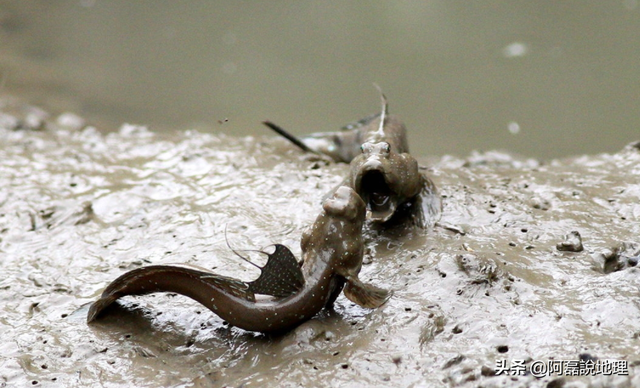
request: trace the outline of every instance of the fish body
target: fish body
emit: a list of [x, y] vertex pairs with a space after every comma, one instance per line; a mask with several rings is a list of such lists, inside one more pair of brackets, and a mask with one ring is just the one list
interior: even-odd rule
[[406, 128], [400, 119], [395, 116], [386, 116], [385, 123], [388, 128], [384, 139], [377, 139], [374, 135], [379, 130], [381, 114], [376, 114], [344, 127], [339, 131], [314, 133], [303, 137], [299, 139], [307, 148], [313, 152], [323, 154], [328, 156], [337, 162], [349, 163], [362, 153], [361, 145], [367, 142], [385, 141], [389, 143], [393, 151], [397, 153], [408, 153], [409, 149], [406, 134]]
[[388, 114], [387, 100], [382, 93], [382, 110], [380, 114], [369, 117], [335, 132], [316, 133], [298, 139], [272, 123], [265, 124], [291, 141], [306, 152], [311, 152], [327, 155], [335, 161], [349, 163], [349, 175], [340, 185], [347, 185], [356, 191], [364, 200], [367, 210], [367, 218], [373, 222], [383, 224], [388, 222], [398, 214], [408, 215], [418, 226], [425, 227], [433, 225], [441, 211], [441, 203], [435, 186], [429, 178], [421, 172], [417, 161], [409, 152], [406, 127], [399, 118]]
[[[97, 319], [105, 309], [119, 298], [126, 295], [140, 295], [157, 292], [172, 292], [182, 294], [201, 303], [230, 324], [246, 330], [262, 332], [276, 332], [290, 329], [311, 318], [326, 306], [331, 305], [346, 284], [345, 295], [353, 301], [365, 307], [380, 307], [391, 295], [386, 291], [360, 282], [358, 276], [362, 263], [363, 248], [362, 227], [365, 217], [365, 205], [356, 193], [348, 187], [341, 187], [323, 203], [323, 210], [311, 228], [302, 238], [303, 263], [301, 268], [288, 248], [276, 244], [276, 251], [271, 254], [258, 279], [251, 283], [219, 275], [202, 268], [185, 265], [155, 265], [132, 270], [115, 279], [104, 291], [99, 299], [91, 305], [87, 319], [89, 323]], [[255, 298], [260, 293], [269, 295], [278, 294], [267, 300]]]

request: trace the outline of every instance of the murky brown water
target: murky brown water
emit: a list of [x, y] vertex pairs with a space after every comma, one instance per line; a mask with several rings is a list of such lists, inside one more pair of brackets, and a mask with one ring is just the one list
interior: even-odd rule
[[[87, 306], [113, 278], [140, 265], [175, 262], [196, 264], [230, 276], [250, 280], [257, 274], [229, 251], [223, 239], [225, 227], [233, 247], [256, 248], [279, 242], [291, 247], [298, 256], [301, 232], [318, 215], [321, 197], [345, 176], [347, 165], [318, 166], [281, 140], [267, 137], [238, 137], [187, 130], [160, 134], [129, 125], [107, 135], [84, 125], [79, 117], [63, 116], [41, 121], [44, 112], [4, 101], [0, 117], [0, 306], [0, 386], [118, 387], [295, 386], [455, 387], [543, 386], [557, 377], [491, 376], [498, 360], [577, 360], [579, 355], [629, 361], [629, 376], [569, 378], [566, 386], [640, 386], [640, 319], [638, 259], [640, 252], [640, 153], [637, 143], [618, 152], [541, 163], [496, 152], [474, 153], [465, 158], [446, 156], [423, 159], [444, 199], [444, 212], [438, 225], [425, 233], [396, 234], [367, 232], [370, 255], [360, 278], [395, 292], [389, 303], [377, 310], [362, 309], [340, 296], [334, 311], [326, 311], [282, 337], [269, 337], [227, 328], [219, 318], [188, 298], [166, 294], [126, 299], [121, 307], [94, 326], [85, 324]], [[571, 231], [579, 231], [585, 248], [580, 252], [561, 251], [557, 247]]]
[[377, 111], [378, 97], [371, 83], [378, 82], [390, 99], [392, 113], [398, 114], [407, 122], [414, 153], [421, 155], [466, 155], [473, 150], [502, 149], [532, 157], [544, 158], [617, 151], [638, 134], [640, 117], [637, 113], [640, 93], [640, 8], [637, 0], [539, 2], [502, 0], [476, 2], [444, 0], [388, 3], [352, 2], [334, 4], [288, 1], [277, 3], [215, 2], [196, 0], [187, 2], [70, 0], [48, 1], [0, 1], [0, 73], [4, 90], [55, 112], [76, 111], [104, 130], [116, 130], [123, 121], [148, 125], [156, 131], [172, 131], [177, 128], [198, 128], [219, 131], [218, 120], [229, 119], [222, 130], [236, 136], [266, 134], [259, 121], [269, 119], [298, 134], [331, 130]]

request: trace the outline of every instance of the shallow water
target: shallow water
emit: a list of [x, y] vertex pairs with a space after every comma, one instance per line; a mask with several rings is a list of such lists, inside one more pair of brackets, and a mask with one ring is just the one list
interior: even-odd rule
[[68, 0], [48, 1], [22, 1], [0, 0], [0, 92], [18, 95], [53, 112], [77, 111], [104, 131], [114, 131], [124, 122], [144, 124], [159, 132], [195, 127], [242, 136], [267, 134], [260, 122], [268, 118], [296, 134], [333, 130], [378, 111], [378, 95], [371, 83], [378, 83], [389, 97], [391, 112], [406, 120], [413, 152], [419, 155], [455, 154], [462, 157], [474, 150], [501, 150], [544, 159], [616, 151], [637, 135], [640, 122], [637, 108], [640, 91], [640, 8], [637, 0], [539, 2], [506, 0], [465, 1], [369, 2], [326, 3], [287, 1], [267, 3], [193, 1], [185, 2], [147, 0], [129, 1]]
[[[186, 297], [164, 294], [125, 299], [109, 316], [90, 326], [85, 323], [87, 307], [111, 280], [126, 271], [147, 264], [178, 262], [194, 264], [249, 281], [258, 273], [231, 253], [224, 240], [225, 228], [232, 247], [251, 250], [282, 242], [300, 256], [300, 235], [320, 211], [320, 199], [342, 179], [348, 168], [342, 164], [325, 165], [305, 157], [282, 140], [268, 137], [242, 137], [187, 131], [160, 134], [130, 125], [106, 136], [72, 115], [47, 120], [41, 110], [5, 101], [0, 119], [0, 258], [3, 276], [0, 282], [0, 384], [8, 386], [125, 387], [276, 386], [333, 386], [419, 387], [449, 385], [458, 387], [543, 386], [557, 377], [491, 376], [498, 360], [577, 360], [580, 355], [629, 361], [629, 376], [568, 378], [567, 386], [640, 385], [639, 274], [634, 264], [640, 252], [640, 152], [636, 143], [616, 153], [541, 162], [498, 152], [474, 153], [464, 159], [446, 156], [422, 160], [444, 199], [444, 211], [438, 225], [424, 233], [366, 232], [368, 252], [361, 279], [396, 292], [386, 305], [376, 310], [362, 309], [340, 296], [333, 311], [325, 311], [284, 336], [270, 337], [227, 327], [216, 315]], [[584, 246], [583, 252], [559, 251], [557, 246], [571, 230], [580, 232]]]

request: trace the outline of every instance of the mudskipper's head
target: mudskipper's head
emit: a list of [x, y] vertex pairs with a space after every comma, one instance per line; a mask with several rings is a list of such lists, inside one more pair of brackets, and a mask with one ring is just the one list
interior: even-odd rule
[[367, 142], [361, 145], [362, 153], [351, 162], [351, 183], [366, 204], [369, 219], [378, 222], [386, 222], [392, 217], [399, 205], [418, 194], [421, 182], [417, 161], [407, 153], [398, 153], [391, 149], [388, 142]]
[[365, 204], [358, 194], [354, 190], [347, 186], [340, 186], [331, 197], [324, 201], [323, 206], [324, 211], [331, 217], [344, 219], [350, 221], [361, 219], [363, 220], [365, 213]]

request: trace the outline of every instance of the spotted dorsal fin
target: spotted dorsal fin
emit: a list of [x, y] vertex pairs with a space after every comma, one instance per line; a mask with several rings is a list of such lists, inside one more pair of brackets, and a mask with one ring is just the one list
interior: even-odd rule
[[275, 244], [275, 250], [272, 254], [268, 254], [268, 260], [265, 266], [261, 268], [261, 275], [255, 280], [249, 283], [249, 291], [258, 294], [270, 295], [278, 297], [286, 297], [302, 289], [304, 282], [304, 278], [300, 266], [292, 252], [285, 245]]

